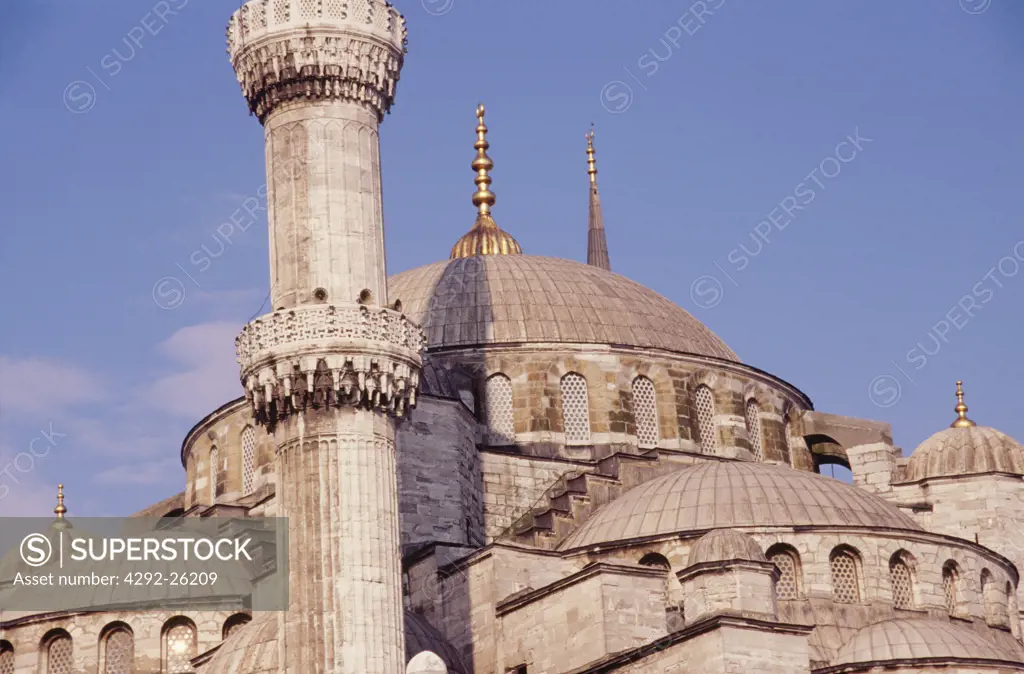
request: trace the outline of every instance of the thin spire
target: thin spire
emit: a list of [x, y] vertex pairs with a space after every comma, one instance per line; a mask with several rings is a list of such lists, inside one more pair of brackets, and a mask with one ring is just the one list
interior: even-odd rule
[[958, 418], [951, 424], [951, 428], [967, 428], [976, 426], [975, 422], [969, 419], [966, 415], [968, 408], [964, 401], [964, 393], [962, 385], [963, 381], [956, 381], [957, 389], [956, 394], [958, 403], [955, 408]]
[[59, 484], [58, 487], [57, 500], [57, 504], [53, 511], [58, 519], [64, 519], [67, 509], [64, 502], [63, 484]]
[[484, 122], [485, 106], [481, 103], [476, 110], [478, 124], [476, 130], [478, 138], [474, 145], [477, 154], [471, 165], [477, 176], [474, 181], [477, 187], [472, 199], [473, 204], [478, 207], [478, 214], [475, 222], [470, 231], [458, 240], [451, 250], [450, 259], [470, 257], [477, 255], [510, 255], [522, 253], [521, 247], [513, 237], [500, 229], [491, 215], [491, 209], [496, 202], [495, 194], [489, 189], [492, 182], [489, 172], [495, 165], [487, 153], [489, 146], [486, 136], [488, 129]]
[[591, 129], [586, 136], [587, 140], [588, 172], [590, 180], [587, 264], [611, 271], [611, 266], [603, 223], [603, 218], [596, 178], [597, 172], [594, 143], [593, 123]]

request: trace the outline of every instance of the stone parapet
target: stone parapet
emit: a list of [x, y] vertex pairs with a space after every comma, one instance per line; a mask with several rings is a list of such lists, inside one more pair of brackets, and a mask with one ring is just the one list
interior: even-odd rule
[[401, 417], [407, 405], [414, 406], [419, 383], [423, 334], [420, 328], [402, 314], [385, 308], [364, 306], [309, 305], [270, 313], [246, 325], [236, 340], [236, 352], [246, 396], [252, 406], [256, 423], [266, 423], [312, 407], [359, 406], [391, 412]]
[[262, 121], [280, 104], [294, 99], [339, 99], [360, 102], [376, 110], [379, 119], [390, 110], [404, 57], [407, 32], [404, 17], [384, 0], [250, 0], [232, 15], [227, 31], [228, 52], [251, 111]]

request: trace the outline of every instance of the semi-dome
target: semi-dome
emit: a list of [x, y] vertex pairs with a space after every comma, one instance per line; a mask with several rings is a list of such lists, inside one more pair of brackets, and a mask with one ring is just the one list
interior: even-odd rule
[[967, 417], [968, 408], [964, 401], [963, 381], [957, 381], [957, 403], [955, 410], [958, 416], [951, 426], [929, 437], [913, 452], [908, 462], [905, 477], [908, 482], [929, 478], [955, 476], [995, 472], [1024, 475], [1024, 447], [1014, 439], [991, 427], [979, 426]]
[[732, 529], [715, 529], [702, 536], [691, 550], [689, 556], [689, 565], [711, 562], [719, 562], [736, 560], [765, 562], [766, 558], [762, 550], [755, 540], [748, 535]]
[[563, 550], [642, 537], [733, 527], [849, 526], [922, 531], [920, 525], [886, 500], [838, 480], [780, 465], [738, 461], [734, 462], [705, 462], [639, 485], [597, 511], [560, 545]]
[[1012, 638], [998, 642], [968, 627], [944, 621], [919, 618], [888, 620], [864, 627], [839, 649], [834, 665], [846, 665], [860, 663], [924, 659], [961, 659], [1021, 662], [1021, 651]]
[[737, 356], [723, 341], [697, 319], [661, 295], [629, 279], [597, 267], [569, 260], [529, 255], [481, 255], [428, 264], [389, 278], [389, 299], [402, 301], [402, 310], [425, 329], [429, 348], [531, 342], [618, 344], [630, 346], [657, 348], [739, 362]]
[[[268, 674], [278, 671], [279, 614], [267, 612], [258, 614], [251, 622], [234, 632], [199, 671], [203, 674]], [[406, 663], [423, 651], [431, 651], [440, 657], [444, 662], [449, 674], [467, 674], [469, 670], [463, 665], [455, 648], [421, 616], [407, 610], [404, 615]]]

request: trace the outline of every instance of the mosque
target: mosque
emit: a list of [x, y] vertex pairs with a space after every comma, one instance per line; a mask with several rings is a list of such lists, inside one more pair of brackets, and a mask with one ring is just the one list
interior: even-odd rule
[[[258, 674], [590, 674], [624, 672], [693, 674], [1024, 673], [1019, 571], [1024, 565], [1024, 447], [998, 430], [972, 422], [959, 381], [952, 424], [936, 409], [936, 433], [904, 458], [887, 424], [821, 412], [797, 386], [742, 361], [718, 336], [673, 302], [613, 271], [602, 218], [593, 135], [588, 135], [589, 213], [586, 263], [527, 254], [495, 218], [484, 106], [477, 109], [475, 222], [445, 260], [386, 276], [378, 128], [392, 105], [406, 52], [406, 21], [384, 0], [249, 0], [230, 18], [227, 48], [249, 109], [265, 128], [272, 311], [245, 325], [236, 341], [242, 394], [201, 419], [181, 442], [185, 490], [138, 513], [141, 517], [288, 517], [290, 593], [287, 612], [192, 611], [0, 613], [0, 674], [143, 673]], [[853, 485], [820, 474], [828, 463], [850, 468]], [[56, 517], [73, 521], [61, 499]]]

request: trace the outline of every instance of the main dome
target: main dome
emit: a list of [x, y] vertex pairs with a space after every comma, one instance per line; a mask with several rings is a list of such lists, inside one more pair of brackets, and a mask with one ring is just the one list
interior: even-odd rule
[[389, 298], [402, 302], [402, 310], [425, 329], [429, 348], [527, 342], [591, 343], [656, 348], [738, 362], [739, 358], [722, 340], [689, 313], [657, 293], [623, 276], [575, 261], [530, 255], [491, 255], [462, 258], [430, 264], [395, 275], [389, 279]]
[[780, 465], [748, 462], [705, 462], [639, 485], [597, 511], [560, 545], [565, 550], [634, 538], [731, 527], [852, 526], [921, 531], [920, 525], [884, 499], [834, 479]]

